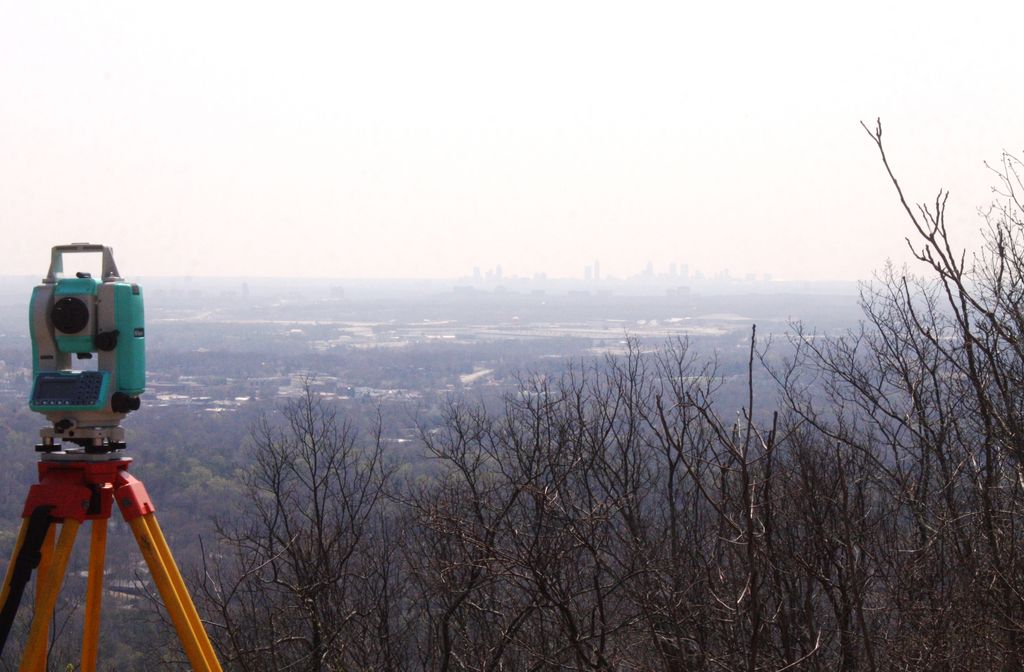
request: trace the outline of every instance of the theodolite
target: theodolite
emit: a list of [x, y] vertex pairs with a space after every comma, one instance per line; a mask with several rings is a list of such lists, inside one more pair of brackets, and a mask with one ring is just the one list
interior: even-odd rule
[[[145, 335], [142, 291], [138, 284], [128, 282], [119, 275], [110, 247], [85, 243], [53, 246], [49, 270], [41, 284], [34, 288], [30, 305], [30, 333], [33, 351], [33, 384], [29, 408], [45, 415], [53, 425], [40, 430], [41, 442], [36, 449], [45, 452], [65, 451], [62, 441], [75, 444], [89, 453], [111, 452], [125, 448], [124, 431], [120, 423], [128, 413], [138, 409], [145, 384]], [[95, 278], [85, 271], [65, 275], [66, 256], [77, 253], [98, 253], [102, 255], [101, 278]], [[73, 370], [74, 361], [92, 360], [96, 357], [97, 365], [94, 370]], [[82, 452], [70, 448], [65, 452]]]

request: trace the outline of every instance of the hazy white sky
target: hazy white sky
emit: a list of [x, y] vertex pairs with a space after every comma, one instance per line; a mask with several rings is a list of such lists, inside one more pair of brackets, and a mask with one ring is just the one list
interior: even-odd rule
[[43, 274], [51, 244], [84, 240], [112, 245], [125, 275], [270, 275], [356, 277], [450, 277], [501, 264], [506, 274], [576, 275], [597, 258], [605, 274], [631, 275], [649, 261], [662, 270], [672, 260], [712, 274], [723, 268], [800, 279], [865, 277], [888, 257], [901, 259], [906, 225], [860, 121], [883, 117], [892, 161], [911, 195], [929, 200], [940, 185], [951, 189], [950, 222], [969, 241], [993, 179], [982, 163], [1024, 146], [1024, 100], [1019, 32], [1024, 23], [1024, 3], [628, 2], [288, 2], [0, 2], [0, 273]]

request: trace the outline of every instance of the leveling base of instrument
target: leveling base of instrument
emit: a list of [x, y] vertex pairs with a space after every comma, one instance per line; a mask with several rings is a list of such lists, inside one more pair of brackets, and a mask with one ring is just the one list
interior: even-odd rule
[[43, 427], [40, 431], [41, 442], [35, 445], [35, 451], [43, 453], [57, 453], [61, 452], [95, 454], [107, 454], [126, 449], [125, 432], [122, 426], [76, 426], [68, 420], [68, 426]]
[[[26, 584], [33, 570], [37, 567], [34, 615], [19, 670], [23, 672], [45, 671], [49, 627], [78, 529], [85, 520], [92, 520], [81, 664], [81, 672], [95, 672], [98, 655], [99, 628], [107, 526], [115, 501], [134, 535], [192, 667], [195, 671], [220, 672], [221, 667], [155, 516], [155, 508], [142, 483], [126, 472], [132, 458], [73, 459], [73, 455], [44, 455], [39, 463], [39, 482], [31, 486], [23, 510], [23, 521], [11, 562], [8, 566], [0, 599], [0, 650], [4, 644]], [[59, 537], [54, 545], [56, 523], [62, 523]]]

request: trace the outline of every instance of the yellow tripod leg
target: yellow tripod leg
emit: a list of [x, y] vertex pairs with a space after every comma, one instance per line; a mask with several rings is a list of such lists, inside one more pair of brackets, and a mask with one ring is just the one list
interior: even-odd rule
[[47, 532], [40, 550], [40, 561], [36, 573], [36, 584], [34, 604], [37, 609], [40, 603], [43, 592], [43, 587], [47, 582], [52, 564], [57, 524], [51, 524]]
[[[46, 587], [52, 579], [51, 573], [54, 559], [54, 548], [57, 526], [54, 522], [49, 527], [42, 546], [40, 562], [37, 569], [36, 576], [33, 623], [43, 609], [43, 597], [46, 591]], [[31, 672], [44, 672], [47, 666], [48, 642], [49, 631], [47, 626], [41, 643], [42, 648], [38, 655], [38, 661], [35, 667], [26, 668]], [[45, 617], [47, 625], [52, 617], [52, 607]]]
[[30, 672], [45, 669], [45, 665], [50, 622], [56, 603], [80, 522], [72, 519], [65, 519], [56, 548], [53, 552], [51, 563], [45, 576], [39, 575], [43, 580], [37, 582], [36, 610], [33, 617], [28, 641], [25, 648], [19, 672]]
[[182, 644], [193, 670], [200, 672], [210, 672], [214, 670], [206, 659], [198, 640], [161, 556], [159, 548], [150, 531], [146, 519], [152, 513], [146, 516], [136, 517], [128, 521], [140, 549]]
[[2, 587], [2, 592], [0, 592], [0, 605], [6, 603], [10, 588], [10, 584], [13, 577], [15, 562], [26, 536], [29, 524], [29, 518], [22, 518], [22, 523], [19, 532], [12, 554], [11, 559], [7, 567]]
[[94, 519], [92, 524], [84, 621], [81, 661], [81, 672], [95, 672], [98, 655], [102, 593], [105, 558], [105, 550], [107, 531], [107, 519]]
[[184, 609], [190, 625], [198, 641], [210, 669], [216, 672], [221, 672], [222, 670], [211, 643], [174, 559], [154, 513], [143, 515], [152, 538], [157, 548], [179, 600]]

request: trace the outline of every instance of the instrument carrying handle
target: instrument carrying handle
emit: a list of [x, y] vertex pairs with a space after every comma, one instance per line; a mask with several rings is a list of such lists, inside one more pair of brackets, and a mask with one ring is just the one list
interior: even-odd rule
[[87, 253], [100, 253], [102, 257], [102, 281], [114, 281], [122, 279], [113, 258], [112, 248], [101, 244], [81, 243], [74, 243], [70, 244], [54, 246], [51, 250], [51, 261], [47, 275], [42, 282], [55, 283], [59, 275], [63, 274], [63, 258], [64, 254]]

